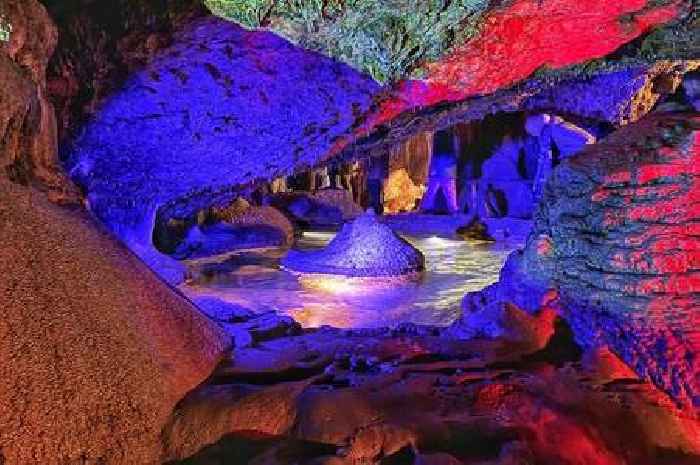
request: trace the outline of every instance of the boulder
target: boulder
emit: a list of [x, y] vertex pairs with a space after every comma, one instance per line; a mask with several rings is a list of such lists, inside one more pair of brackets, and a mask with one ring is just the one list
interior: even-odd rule
[[489, 235], [487, 226], [476, 218], [474, 218], [468, 225], [461, 227], [457, 229], [457, 235], [465, 239], [477, 240], [482, 241], [494, 241], [493, 237]]
[[188, 392], [205, 380], [222, 358], [231, 341], [220, 328], [160, 280], [131, 253], [107, 234], [82, 210], [61, 208], [50, 203], [42, 193], [0, 179], [0, 233], [4, 242], [0, 260], [0, 309], [0, 380], [0, 463], [7, 465], [55, 465], [71, 463], [98, 463], [106, 465], [159, 465], [162, 449], [160, 434], [174, 407]]
[[329, 274], [360, 277], [398, 276], [424, 270], [424, 257], [419, 251], [397, 235], [387, 226], [379, 222], [374, 212], [370, 210], [353, 222], [346, 224], [325, 249], [314, 251], [292, 251], [281, 261], [284, 267], [295, 272]]
[[196, 224], [190, 228], [184, 238], [177, 247], [173, 255], [179, 259], [192, 259], [222, 254], [238, 250], [270, 247], [289, 246], [294, 240], [294, 228], [290, 221], [278, 210], [273, 207], [265, 206], [259, 207], [246, 205], [237, 200], [229, 206], [221, 209], [212, 209], [210, 219], [217, 222], [213, 224]]

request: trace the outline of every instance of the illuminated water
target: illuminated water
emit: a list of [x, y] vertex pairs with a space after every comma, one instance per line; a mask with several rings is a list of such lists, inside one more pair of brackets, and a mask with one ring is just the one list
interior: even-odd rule
[[[339, 327], [371, 327], [392, 326], [402, 322], [446, 326], [460, 315], [460, 302], [465, 293], [480, 289], [496, 281], [500, 270], [511, 248], [493, 244], [442, 239], [434, 237], [404, 237], [424, 253], [426, 260], [426, 270], [421, 276], [398, 280], [382, 278], [372, 279], [297, 276], [279, 268], [279, 258], [286, 253], [286, 249], [271, 249], [235, 253], [224, 258], [187, 262], [195, 277], [181, 288], [190, 297], [214, 297], [261, 312], [272, 310], [291, 316], [307, 328], [328, 325]], [[333, 238], [334, 233], [306, 232], [295, 247], [305, 249], [321, 247]]]

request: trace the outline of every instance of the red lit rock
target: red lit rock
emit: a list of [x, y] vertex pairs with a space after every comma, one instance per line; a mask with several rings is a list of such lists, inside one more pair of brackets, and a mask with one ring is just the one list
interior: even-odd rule
[[427, 76], [423, 81], [404, 81], [395, 93], [382, 102], [380, 109], [368, 119], [362, 131], [370, 131], [378, 125], [386, 123], [405, 111], [429, 106], [446, 101], [458, 101], [472, 96], [488, 94], [509, 86], [527, 77], [541, 67], [560, 68], [605, 56], [624, 44], [633, 40], [656, 26], [675, 19], [685, 2], [679, 1], [659, 6], [648, 6], [646, 0], [628, 0], [613, 2], [602, 0], [558, 0], [544, 3], [530, 0], [518, 0], [491, 13], [479, 35], [428, 67]]
[[700, 365], [697, 358], [700, 341], [697, 331], [700, 308], [697, 252], [700, 248], [700, 236], [695, 225], [700, 217], [698, 203], [700, 188], [700, 121], [699, 115], [658, 114], [626, 127], [560, 165], [547, 185], [528, 245], [522, 253], [516, 253], [508, 260], [500, 283], [481, 294], [469, 296], [464, 304], [490, 306], [491, 302], [510, 301], [525, 309], [534, 310], [540, 307], [539, 297], [549, 289], [558, 289], [557, 309], [571, 324], [579, 342], [587, 346], [607, 346], [642, 377], [651, 380], [682, 404], [700, 405]]

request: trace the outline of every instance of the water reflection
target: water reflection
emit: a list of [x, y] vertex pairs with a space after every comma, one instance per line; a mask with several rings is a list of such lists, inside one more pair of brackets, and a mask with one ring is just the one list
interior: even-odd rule
[[[339, 327], [369, 327], [390, 326], [403, 322], [413, 322], [418, 324], [447, 325], [459, 316], [461, 299], [465, 293], [480, 289], [496, 281], [500, 270], [511, 248], [501, 245], [444, 239], [436, 237], [404, 237], [423, 252], [426, 258], [426, 271], [420, 275], [397, 278], [349, 278], [326, 275], [297, 275], [279, 268], [279, 260], [287, 251], [279, 248], [234, 253], [222, 261], [200, 260], [188, 262], [194, 278], [182, 287], [183, 292], [193, 297], [214, 297], [261, 312], [273, 310], [293, 317], [305, 327], [328, 325]], [[295, 247], [302, 249], [322, 248], [333, 238], [334, 233], [306, 232]]]

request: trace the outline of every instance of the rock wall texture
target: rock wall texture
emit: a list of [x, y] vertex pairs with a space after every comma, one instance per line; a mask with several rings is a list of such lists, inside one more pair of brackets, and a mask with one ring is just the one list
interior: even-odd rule
[[210, 375], [230, 341], [218, 327], [153, 275], [139, 260], [97, 227], [84, 212], [51, 205], [42, 193], [10, 183], [4, 178], [0, 180], [0, 233], [4, 239], [0, 260], [0, 304], [4, 312], [0, 325], [0, 462], [9, 465], [43, 465], [72, 463], [133, 464], [159, 464], [161, 428], [177, 402]]
[[[270, 33], [246, 31], [228, 22], [214, 18], [203, 18], [192, 22], [176, 36], [175, 43], [142, 71], [132, 76], [123, 89], [105, 104], [97, 119], [88, 126], [83, 137], [79, 139], [70, 164], [73, 177], [85, 188], [90, 209], [127, 243], [143, 242], [142, 257], [150, 254], [148, 243], [155, 211], [162, 208], [181, 218], [213, 204], [224, 204], [234, 196], [232, 189], [259, 178], [270, 178], [290, 173], [297, 167], [317, 165], [330, 150], [334, 140], [351, 127], [356, 116], [366, 111], [378, 86], [370, 79], [335, 61], [295, 47]], [[149, 256], [150, 263], [163, 261]]]
[[650, 379], [681, 403], [700, 406], [700, 371], [698, 325], [700, 314], [700, 233], [698, 229], [700, 190], [698, 164], [700, 153], [700, 117], [696, 114], [658, 114], [621, 129], [597, 145], [588, 148], [556, 169], [547, 187], [526, 250], [511, 256], [502, 272], [501, 281], [482, 293], [468, 296], [465, 300], [467, 315], [484, 306], [495, 310], [505, 301], [533, 311], [540, 307], [542, 301], [556, 299], [559, 310], [571, 324], [579, 342], [587, 346], [608, 346], [642, 376]]
[[128, 76], [146, 64], [163, 48], [170, 44], [174, 30], [190, 19], [202, 13], [199, 0], [163, 0], [149, 1], [119, 0], [110, 2], [108, 9], [99, 2], [87, 0], [42, 0], [54, 22], [59, 33], [56, 51], [50, 60], [47, 72], [48, 93], [56, 109], [59, 140], [65, 142], [99, 107], [101, 102], [124, 82]]
[[230, 345], [230, 337], [160, 280], [130, 252], [116, 241], [78, 206], [59, 206], [50, 201], [75, 201], [79, 196], [62, 175], [57, 156], [54, 113], [46, 94], [45, 69], [56, 42], [56, 30], [44, 8], [34, 0], [8, 1], [2, 4], [13, 28], [9, 43], [0, 43], [0, 200], [0, 277], [0, 380], [0, 463], [7, 465], [98, 464], [110, 465], [157, 464], [161, 459], [161, 431], [177, 402], [209, 376]]
[[12, 28], [9, 42], [0, 42], [0, 75], [2, 102], [0, 110], [0, 165], [14, 182], [33, 185], [48, 191], [50, 196], [57, 201], [74, 201], [78, 198], [77, 191], [64, 176], [57, 157], [55, 110], [47, 97], [46, 76], [46, 66], [57, 42], [57, 30], [43, 6], [35, 0], [7, 0], [3, 5], [3, 10]]
[[[499, 110], [514, 111], [529, 97], [557, 84], [544, 80], [460, 106], [460, 102], [524, 79], [540, 66], [561, 67], [604, 55], [656, 25], [674, 18], [680, 11], [675, 4], [647, 8], [643, 2], [631, 0], [615, 6], [603, 6], [593, 14], [583, 14], [577, 1], [552, 2], [543, 12], [533, 6], [536, 2], [522, 0], [494, 11], [483, 34], [452, 54], [423, 81], [408, 81], [388, 89], [348, 66], [292, 45], [269, 32], [251, 32], [214, 17], [194, 19], [174, 35], [172, 44], [138, 72], [132, 75], [122, 89], [108, 100], [79, 137], [67, 163], [73, 178], [86, 192], [90, 209], [120, 238], [172, 283], [182, 279], [182, 270], [154, 252], [150, 240], [154, 218], [185, 218], [201, 208], [229, 202], [241, 186], [263, 179], [269, 179], [314, 166], [340, 153], [352, 158], [384, 143], [393, 144], [416, 133], [422, 123], [427, 131], [455, 119], [475, 119]], [[573, 47], [568, 41], [573, 31], [577, 34], [577, 51], [562, 57], [560, 51]], [[543, 27], [547, 37], [540, 37], [536, 27], [554, 16], [557, 27]], [[494, 68], [495, 55], [509, 61], [513, 66]], [[518, 27], [519, 17], [527, 17], [535, 26]], [[626, 28], [617, 23], [626, 15], [632, 15]], [[543, 48], [542, 53], [530, 53], [532, 42]], [[552, 105], [545, 97], [531, 108]], [[610, 35], [606, 41], [599, 41], [601, 30]], [[481, 88], [479, 82], [489, 82], [489, 87]], [[420, 109], [432, 113], [423, 118]], [[639, 81], [638, 73], [628, 77]]]
[[686, 73], [700, 66], [700, 61], [660, 61], [651, 65], [626, 66], [619, 70], [612, 70], [564, 82], [530, 98], [523, 107], [535, 109], [548, 107], [555, 110], [561, 115], [571, 115], [610, 123], [618, 126], [637, 121], [653, 109], [661, 97], [672, 94], [677, 91]]

